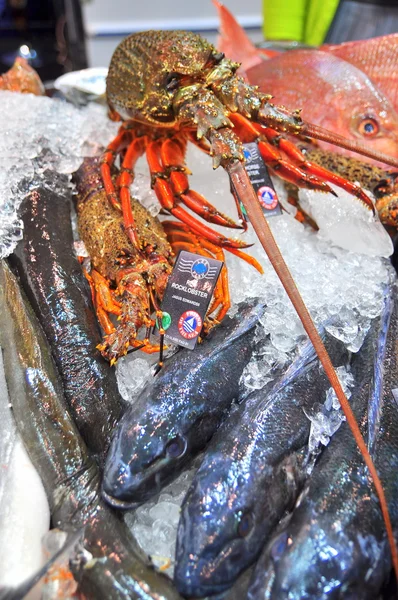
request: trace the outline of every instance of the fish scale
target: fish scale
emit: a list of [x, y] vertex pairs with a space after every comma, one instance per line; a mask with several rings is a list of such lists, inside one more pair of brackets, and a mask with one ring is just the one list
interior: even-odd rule
[[335, 45], [325, 45], [320, 48], [349, 62], [359, 68], [371, 78], [378, 86], [383, 93], [388, 97], [397, 112], [398, 110], [398, 33], [387, 35], [370, 39], [347, 42]]

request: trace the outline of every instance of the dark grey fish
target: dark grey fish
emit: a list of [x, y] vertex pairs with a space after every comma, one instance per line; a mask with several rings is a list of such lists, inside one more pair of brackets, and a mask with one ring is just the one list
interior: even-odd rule
[[[1, 311], [0, 345], [3, 349], [3, 360], [8, 390], [16, 424], [30, 458], [42, 479], [49, 503], [54, 526], [67, 527], [80, 526], [92, 503], [96, 501], [99, 479], [97, 469], [79, 435], [76, 427], [65, 408], [62, 387], [45, 338], [32, 309], [22, 295], [16, 280], [4, 261], [0, 262], [0, 305]], [[74, 489], [73, 499], [70, 492]]]
[[[288, 369], [273, 385], [253, 393], [230, 417], [213, 438], [200, 467], [183, 502], [177, 538], [175, 582], [182, 595], [203, 596], [220, 592], [228, 588], [243, 570], [255, 561], [269, 536], [286, 510], [292, 507], [301, 489], [305, 473], [304, 460], [310, 429], [310, 422], [304, 411], [325, 400], [325, 392], [330, 388], [330, 384], [319, 364], [312, 344], [307, 343]], [[349, 357], [342, 343], [333, 338], [328, 338], [325, 343], [335, 365], [342, 365]]]
[[226, 317], [223, 321], [195, 351], [182, 350], [175, 354], [135, 403], [126, 413], [116, 431], [106, 462], [103, 489], [104, 498], [115, 507], [130, 508], [158, 493], [161, 487], [177, 476], [192, 457], [203, 448], [214, 433], [234, 400], [238, 398], [240, 377], [253, 352], [254, 344], [255, 326], [265, 307], [257, 301], [240, 305], [238, 313], [232, 318]]
[[[74, 252], [70, 213], [72, 193], [66, 177], [51, 172], [51, 181], [44, 181], [43, 186], [31, 192], [23, 203], [21, 209], [24, 226], [24, 236], [11, 257], [13, 267], [17, 269], [23, 286], [50, 343], [55, 362], [61, 376], [66, 398], [79, 431], [91, 451], [103, 455], [108, 447], [113, 429], [122, 414], [123, 402], [118, 392], [115, 373], [96, 348], [101, 339], [88, 284]], [[63, 192], [51, 191], [46, 185], [52, 186]]]
[[180, 600], [179, 596], [168, 579], [158, 573], [149, 565], [127, 527], [99, 498], [99, 469], [92, 459], [67, 410], [61, 384], [50, 354], [49, 347], [32, 309], [22, 295], [16, 279], [3, 260], [0, 264], [0, 344], [4, 351], [4, 367], [10, 399], [18, 428], [28, 453], [42, 480], [48, 497], [54, 525], [73, 532], [82, 529], [83, 559], [74, 561], [74, 571], [84, 597], [91, 600], [120, 600], [129, 598], [135, 600]]
[[[378, 499], [368, 472], [348, 426], [344, 423], [334, 437], [317, 464], [300, 501], [287, 524], [269, 545], [258, 563], [249, 593], [250, 600], [259, 599], [292, 600], [375, 599], [389, 574], [391, 566], [389, 546]], [[352, 396], [351, 404], [364, 434], [368, 433], [373, 459], [385, 491], [393, 526], [398, 527], [398, 345], [398, 303], [388, 295], [380, 327], [374, 323], [365, 349], [352, 360], [352, 369], [356, 377], [363, 378], [357, 394]]]

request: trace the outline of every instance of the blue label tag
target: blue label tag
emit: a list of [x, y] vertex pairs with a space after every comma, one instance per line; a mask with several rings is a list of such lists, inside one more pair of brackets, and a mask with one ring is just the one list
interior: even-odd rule
[[162, 311], [168, 314], [168, 326], [165, 337], [174, 343], [190, 349], [194, 348], [197, 342], [213, 292], [219, 276], [223, 263], [215, 259], [186, 251], [181, 251], [178, 255], [168, 282], [161, 307]]
[[[267, 168], [261, 156], [256, 142], [243, 144], [245, 161], [245, 168], [258, 198], [264, 214], [267, 217], [281, 214], [281, 209], [279, 201]], [[248, 220], [247, 214], [241, 202], [240, 204], [242, 212], [246, 220]]]

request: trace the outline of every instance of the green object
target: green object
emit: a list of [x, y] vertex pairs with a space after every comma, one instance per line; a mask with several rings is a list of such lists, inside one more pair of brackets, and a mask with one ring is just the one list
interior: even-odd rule
[[285, 40], [302, 42], [309, 45], [317, 46], [323, 43], [338, 6], [340, 0], [280, 0], [277, 2], [274, 0], [263, 0], [263, 33], [266, 40]]
[[[166, 330], [170, 327], [172, 319], [171, 318], [170, 314], [167, 312], [163, 312], [162, 315], [162, 326], [164, 330]], [[159, 328], [158, 324], [158, 320], [157, 323], [157, 327]]]
[[305, 23], [303, 41], [307, 44], [317, 46], [322, 44], [325, 38], [331, 24], [336, 11], [339, 4], [339, 0], [309, 0], [308, 7]]
[[307, 4], [307, 0], [278, 0], [278, 3], [274, 0], [263, 0], [263, 33], [266, 40], [290, 40], [303, 41]]

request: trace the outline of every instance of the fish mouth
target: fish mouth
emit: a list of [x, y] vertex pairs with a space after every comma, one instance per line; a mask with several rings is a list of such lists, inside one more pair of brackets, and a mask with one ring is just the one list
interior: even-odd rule
[[102, 497], [106, 502], [108, 504], [114, 508], [121, 510], [130, 510], [135, 509], [140, 506], [141, 502], [130, 502], [118, 499], [113, 496], [108, 494], [103, 488], [101, 492]]
[[[115, 508], [123, 510], [129, 510], [139, 506], [160, 492], [163, 486], [163, 480], [157, 468], [152, 468], [147, 472], [143, 472], [137, 475], [130, 476], [127, 481], [122, 483], [113, 477], [105, 475], [102, 484], [102, 495], [106, 502]], [[157, 461], [158, 466], [161, 461]]]

